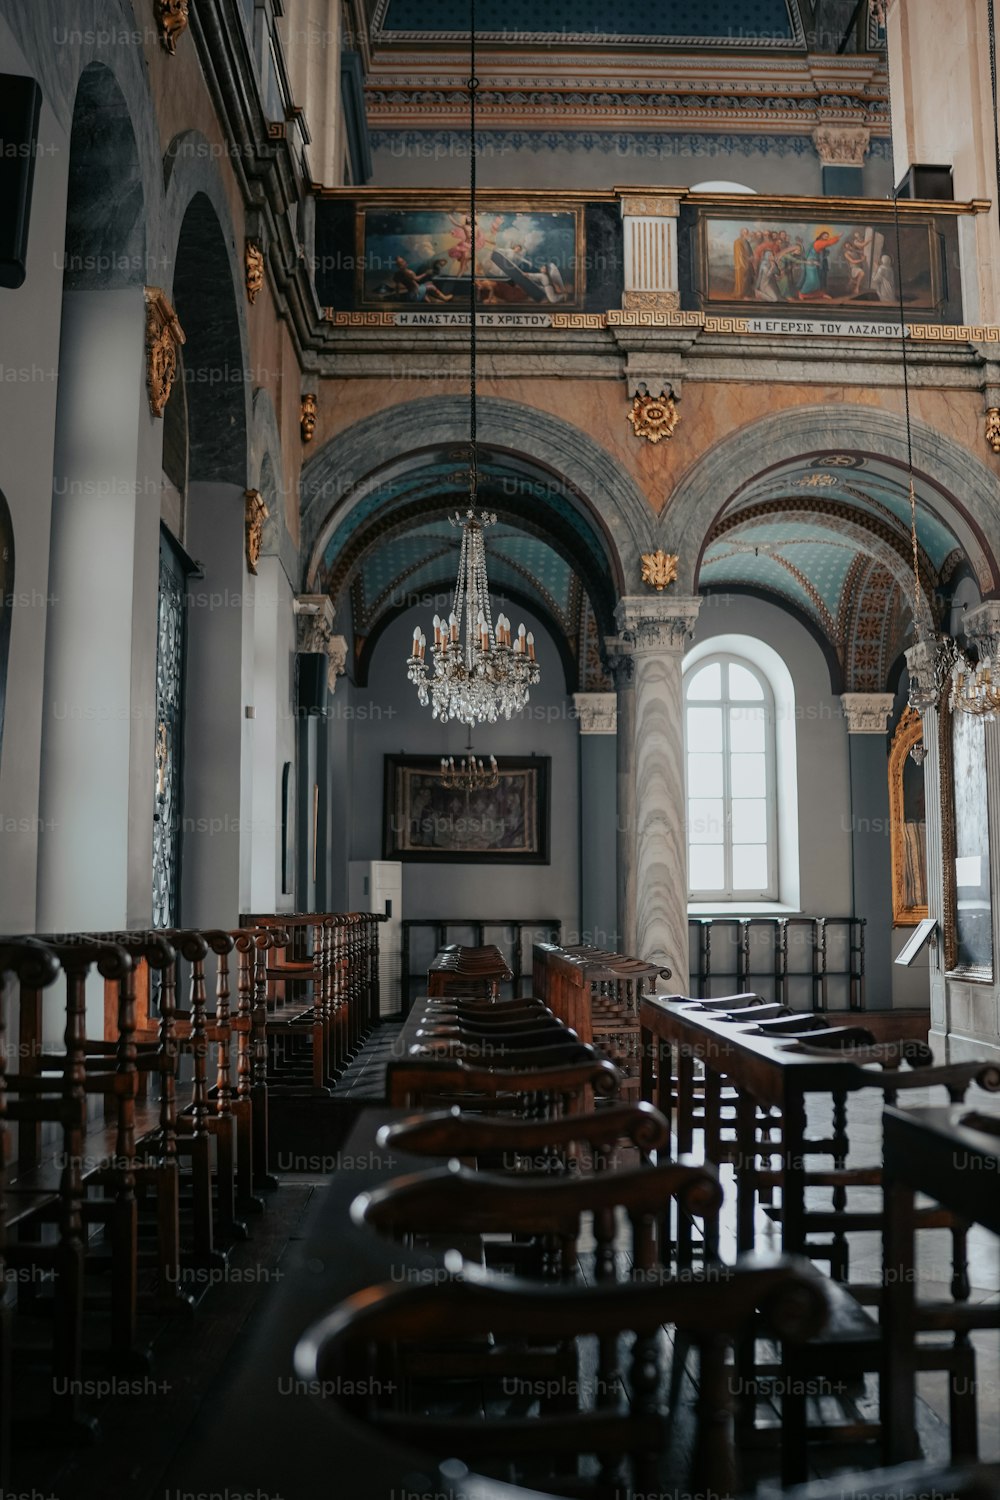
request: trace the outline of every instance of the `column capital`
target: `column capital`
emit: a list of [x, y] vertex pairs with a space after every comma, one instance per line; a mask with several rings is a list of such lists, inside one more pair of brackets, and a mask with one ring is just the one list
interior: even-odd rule
[[813, 141], [822, 166], [841, 166], [862, 167], [870, 144], [870, 131], [866, 127], [846, 125], [836, 122], [821, 122], [812, 132]]
[[692, 635], [702, 601], [700, 596], [668, 595], [664, 597], [635, 595], [622, 597], [616, 605], [615, 618], [620, 640], [634, 656], [667, 652], [682, 653]]
[[613, 692], [581, 692], [573, 694], [573, 700], [579, 723], [579, 727], [581, 735], [613, 735], [617, 733], [617, 694]]
[[994, 658], [1000, 648], [1000, 601], [989, 600], [967, 610], [963, 616], [962, 627], [966, 638], [975, 646], [981, 660], [988, 656]]
[[337, 677], [346, 671], [347, 643], [345, 636], [333, 634], [334, 611], [330, 597], [325, 594], [310, 594], [293, 597], [293, 608], [296, 618], [296, 649], [301, 652], [326, 654], [328, 659], [328, 687], [331, 694], [335, 693]]
[[848, 733], [852, 735], [859, 734], [884, 734], [894, 703], [894, 694], [890, 693], [842, 693], [841, 701], [848, 724]]

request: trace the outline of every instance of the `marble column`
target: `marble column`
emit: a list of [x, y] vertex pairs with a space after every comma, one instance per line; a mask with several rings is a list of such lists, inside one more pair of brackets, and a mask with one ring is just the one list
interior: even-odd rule
[[937, 944], [930, 963], [930, 1040], [940, 1054], [946, 1050], [946, 1038], [949, 1030], [948, 999], [943, 960], [944, 884], [938, 702], [950, 669], [951, 658], [936, 640], [921, 640], [905, 652], [909, 679], [910, 702], [921, 714], [925, 758], [923, 762], [926, 818], [926, 854], [928, 915], [938, 922]]
[[617, 774], [617, 700], [614, 692], [585, 692], [572, 695], [579, 728], [580, 780], [580, 903], [581, 941], [615, 950], [620, 945], [617, 927], [616, 844], [616, 798], [612, 794]]
[[840, 696], [848, 727], [851, 800], [850, 819], [854, 915], [865, 919], [865, 960], [867, 1004], [876, 1008], [892, 1007], [892, 917], [886, 729], [895, 698], [892, 693], [847, 693]]
[[632, 725], [634, 804], [630, 855], [635, 891], [634, 924], [625, 928], [625, 951], [668, 965], [672, 971], [671, 986], [686, 993], [688, 984], [687, 858], [683, 745], [682, 661], [700, 608], [701, 598], [667, 595], [623, 597], [615, 608], [619, 635], [629, 648], [633, 667], [634, 720]]

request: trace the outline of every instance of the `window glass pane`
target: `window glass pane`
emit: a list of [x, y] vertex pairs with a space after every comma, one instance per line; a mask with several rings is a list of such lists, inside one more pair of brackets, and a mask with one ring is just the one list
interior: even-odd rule
[[723, 802], [722, 798], [712, 799], [691, 798], [688, 803], [688, 835], [690, 844], [723, 844], [724, 835]]
[[758, 679], [748, 670], [744, 667], [735, 663], [729, 663], [729, 695], [731, 699], [736, 700], [762, 701], [764, 697], [763, 689]]
[[767, 837], [767, 804], [765, 799], [733, 799], [732, 804], [732, 837], [734, 845], [766, 843]]
[[718, 700], [722, 695], [721, 664], [717, 662], [709, 665], [696, 672], [689, 682], [687, 692], [689, 699], [699, 699]]
[[747, 797], [764, 797], [766, 793], [766, 759], [764, 754], [733, 754], [730, 759], [731, 792], [734, 798]]
[[[723, 758], [721, 753], [702, 753], [688, 754], [687, 763], [687, 792], [690, 797], [721, 797], [723, 793]], [[754, 793], [752, 788], [748, 794]]]
[[756, 891], [765, 891], [768, 883], [767, 874], [767, 845], [734, 845], [732, 852], [733, 884], [735, 890]]
[[765, 714], [763, 708], [748, 706], [729, 709], [730, 743], [732, 752], [763, 752], [765, 748]]
[[701, 892], [720, 891], [724, 890], [724, 863], [722, 846], [717, 845], [709, 846], [692, 846], [689, 850], [689, 874], [690, 888]]
[[689, 708], [687, 712], [688, 751], [718, 751], [721, 747], [722, 721], [722, 710], [718, 708]]

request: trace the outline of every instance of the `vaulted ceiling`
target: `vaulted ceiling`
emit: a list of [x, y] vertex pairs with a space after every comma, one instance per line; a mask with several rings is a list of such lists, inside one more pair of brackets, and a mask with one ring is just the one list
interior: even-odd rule
[[[735, 498], [715, 525], [703, 551], [699, 582], [702, 588], [759, 592], [794, 612], [823, 643], [846, 691], [881, 691], [909, 636], [913, 615], [912, 553], [907, 475], [888, 464], [858, 454], [842, 453], [815, 456], [772, 470]], [[927, 488], [917, 483], [918, 564], [923, 595], [933, 613], [940, 614], [943, 600], [965, 558], [959, 539]]]
[[[615, 591], [602, 538], [577, 504], [546, 475], [506, 456], [481, 451], [479, 505], [499, 517], [484, 536], [494, 612], [526, 608], [543, 621], [555, 640], [565, 668], [568, 691], [606, 687], [609, 682], [601, 662], [601, 640], [612, 624]], [[384, 626], [405, 610], [419, 604], [431, 614], [448, 612], [457, 570], [461, 530], [451, 519], [466, 509], [468, 486], [467, 449], [415, 455], [412, 466], [374, 486], [329, 533], [317, 582], [340, 607], [349, 605], [358, 679], [364, 682], [372, 651]]]

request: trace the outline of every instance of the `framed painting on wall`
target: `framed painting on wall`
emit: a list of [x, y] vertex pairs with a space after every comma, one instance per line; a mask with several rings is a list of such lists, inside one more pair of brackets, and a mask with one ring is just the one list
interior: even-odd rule
[[945, 919], [944, 926], [946, 971], [955, 978], [992, 983], [994, 972], [993, 914], [989, 848], [989, 807], [984, 720], [961, 712], [952, 712], [945, 697], [939, 712]]
[[477, 305], [486, 309], [546, 309], [554, 305], [568, 309], [583, 306], [585, 253], [583, 212], [580, 206], [542, 210], [526, 203], [523, 207], [489, 207], [477, 212], [474, 233], [464, 205], [458, 200], [452, 206], [360, 207], [357, 216], [357, 307], [408, 310], [469, 311], [470, 272], [474, 279]]
[[893, 926], [916, 925], [928, 916], [925, 794], [923, 765], [913, 759], [910, 752], [915, 745], [922, 744], [922, 724], [920, 714], [907, 706], [893, 736], [888, 766]]
[[400, 861], [517, 864], [549, 862], [549, 784], [550, 762], [549, 757], [503, 757], [497, 787], [470, 792], [451, 790], [442, 785], [438, 756], [385, 756], [383, 828], [383, 858]]

